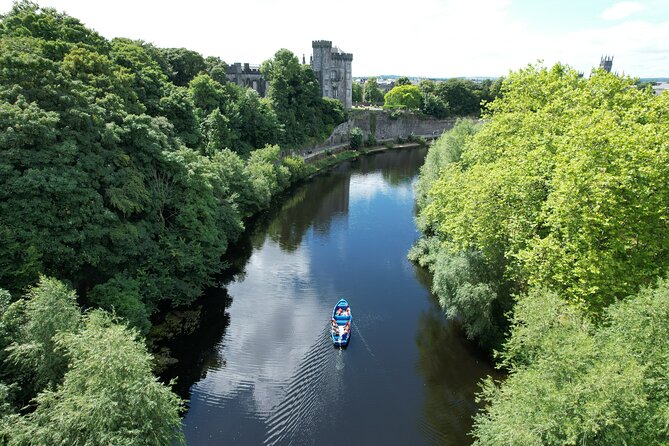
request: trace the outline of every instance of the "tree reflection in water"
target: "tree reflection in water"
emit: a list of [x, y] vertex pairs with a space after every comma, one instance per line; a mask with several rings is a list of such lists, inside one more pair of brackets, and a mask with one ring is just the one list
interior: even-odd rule
[[468, 436], [472, 423], [471, 419], [478, 409], [474, 401], [475, 395], [479, 390], [478, 383], [484, 376], [491, 375], [498, 378], [502, 375], [489, 365], [489, 358], [474, 345], [466, 341], [462, 332], [456, 323], [447, 320], [439, 308], [435, 299], [435, 307], [421, 314], [416, 339], [419, 355], [417, 367], [424, 378], [426, 388], [424, 408], [424, 417], [429, 426], [424, 426], [425, 434], [440, 444], [453, 445], [470, 444], [472, 440]]

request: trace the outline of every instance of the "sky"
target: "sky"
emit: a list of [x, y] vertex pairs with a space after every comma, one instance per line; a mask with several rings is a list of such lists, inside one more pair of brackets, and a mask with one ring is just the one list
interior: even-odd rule
[[[669, 0], [612, 1], [606, 0], [417, 0], [398, 2], [374, 0], [342, 0], [324, 2], [319, 0], [247, 0], [243, 1], [167, 0], [37, 0], [42, 7], [53, 7], [75, 17], [107, 38], [125, 37], [147, 41], [161, 47], [185, 47], [209, 56], [218, 56], [228, 63], [243, 62], [258, 64], [271, 57], [279, 48], [286, 48], [309, 61], [312, 40], [332, 40], [334, 45], [353, 55], [352, 71], [355, 77], [392, 74], [422, 77], [496, 77], [540, 61], [549, 66], [557, 62], [565, 63], [587, 74], [598, 64], [602, 55], [613, 55], [613, 71], [637, 77], [669, 77]], [[12, 0], [0, 0], [0, 15], [11, 9]]]

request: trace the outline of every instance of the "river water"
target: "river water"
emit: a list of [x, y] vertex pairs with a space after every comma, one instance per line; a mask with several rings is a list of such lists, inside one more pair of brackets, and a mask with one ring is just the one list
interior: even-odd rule
[[[200, 326], [190, 335], [175, 341], [172, 353], [179, 361], [168, 373], [179, 376], [179, 389], [189, 400], [184, 429], [189, 445], [338, 444], [471, 444], [468, 434], [476, 407], [473, 399], [481, 377], [494, 373], [484, 356], [464, 339], [457, 328], [445, 320], [429, 290], [430, 275], [406, 260], [407, 252], [419, 235], [414, 224], [414, 186], [426, 149], [402, 149], [363, 157], [359, 160], [343, 164], [295, 189], [288, 197], [251, 230], [232, 261], [238, 272], [207, 293], [200, 306]], [[328, 332], [332, 307], [342, 296], [350, 302], [354, 323], [349, 347], [343, 350], [333, 347]]]

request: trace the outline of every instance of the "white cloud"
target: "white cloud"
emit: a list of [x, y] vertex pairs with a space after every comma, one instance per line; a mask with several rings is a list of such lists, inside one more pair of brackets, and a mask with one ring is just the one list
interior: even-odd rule
[[644, 5], [640, 3], [632, 1], [624, 1], [615, 4], [607, 8], [602, 12], [601, 17], [602, 19], [610, 21], [616, 21], [624, 19], [637, 12], [639, 12], [645, 9]]

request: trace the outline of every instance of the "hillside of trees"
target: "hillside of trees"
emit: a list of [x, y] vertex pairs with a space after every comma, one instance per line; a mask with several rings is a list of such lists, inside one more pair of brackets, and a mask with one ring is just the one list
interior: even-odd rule
[[459, 320], [468, 336], [489, 349], [496, 349], [499, 365], [509, 372], [502, 382], [485, 381], [480, 398], [485, 408], [476, 418], [473, 434], [478, 445], [639, 444], [666, 444], [669, 440], [669, 393], [666, 389], [669, 318], [667, 300], [669, 285], [664, 278], [669, 267], [669, 228], [667, 210], [669, 192], [669, 95], [635, 87], [635, 80], [596, 70], [585, 80], [574, 69], [558, 64], [551, 68], [531, 66], [511, 74], [502, 85], [501, 96], [486, 107], [483, 125], [464, 120], [432, 146], [418, 181], [418, 223], [423, 236], [410, 252], [410, 258], [434, 271], [433, 289], [448, 316]]
[[[313, 72], [287, 50], [280, 50], [261, 69], [272, 83], [267, 99], [226, 81], [224, 61], [181, 48], [158, 48], [145, 42], [118, 38], [109, 41], [66, 14], [22, 0], [0, 19], [0, 284], [2, 300], [0, 307], [0, 410], [3, 441], [12, 444], [134, 444], [132, 438], [142, 438], [145, 444], [165, 444], [180, 439], [179, 400], [151, 374], [152, 361], [143, 345], [142, 335], [147, 332], [157, 309], [191, 303], [222, 267], [221, 256], [244, 229], [244, 220], [263, 209], [290, 184], [312, 173], [301, 157], [283, 156], [311, 139], [320, 139], [346, 118], [340, 102], [321, 99]], [[115, 405], [122, 392], [133, 393], [140, 388], [135, 396]]]

